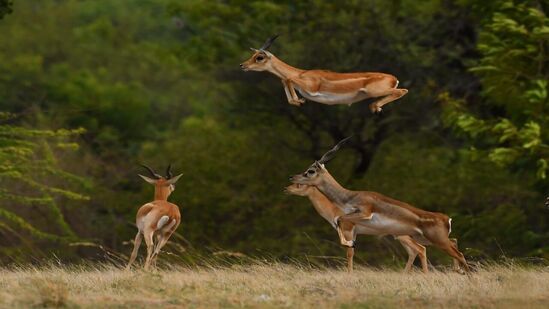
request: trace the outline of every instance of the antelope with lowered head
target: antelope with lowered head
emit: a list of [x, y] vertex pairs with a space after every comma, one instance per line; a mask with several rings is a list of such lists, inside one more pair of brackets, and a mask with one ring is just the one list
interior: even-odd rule
[[[458, 261], [465, 271], [469, 272], [469, 267], [462, 253], [458, 250], [457, 246], [449, 237], [451, 230], [451, 219], [445, 214], [427, 211], [416, 208], [406, 203], [387, 197], [377, 192], [349, 190], [340, 185], [325, 167], [325, 163], [331, 159], [340, 147], [349, 137], [340, 142], [311, 165], [304, 173], [295, 175], [289, 178], [294, 183], [314, 186], [345, 214], [334, 219], [336, 227], [341, 222], [348, 221], [367, 229], [374, 230], [378, 233], [397, 236], [404, 235], [409, 235], [417, 242], [423, 245], [433, 245], [443, 250], [450, 256]], [[340, 237], [341, 244], [350, 247], [354, 246], [354, 239], [349, 240], [344, 237]]]
[[[140, 177], [148, 183], [154, 185], [154, 200], [141, 206], [138, 211], [136, 217], [136, 223], [138, 230], [135, 238], [133, 250], [126, 269], [129, 269], [136, 258], [143, 236], [147, 247], [147, 255], [144, 267], [147, 270], [151, 264], [155, 265], [157, 256], [160, 252], [161, 248], [165, 245], [180, 223], [181, 218], [178, 206], [167, 201], [168, 197], [175, 190], [175, 184], [182, 175], [173, 176], [171, 170], [171, 163], [166, 170], [166, 176], [162, 176], [146, 165], [142, 165], [149, 173], [151, 177], [144, 176], [139, 174]], [[156, 244], [153, 237], [156, 236]]]
[[273, 55], [268, 49], [279, 35], [275, 35], [267, 40], [261, 48], [257, 49], [251, 48], [254, 53], [248, 60], [240, 64], [241, 69], [245, 71], [268, 71], [280, 78], [284, 88], [288, 102], [293, 105], [301, 105], [306, 101], [296, 95], [296, 90], [306, 99], [327, 105], [344, 104], [349, 105], [370, 98], [379, 98], [368, 106], [373, 113], [381, 112], [382, 106], [400, 98], [407, 93], [408, 89], [397, 88], [399, 82], [395, 76], [389, 74], [374, 72], [340, 73], [323, 70], [305, 70], [296, 68], [285, 63]]
[[[297, 184], [295, 183], [286, 187], [285, 191], [290, 194], [301, 196], [307, 196], [313, 205], [316, 211], [336, 229], [340, 238], [349, 241], [353, 241], [353, 246], [347, 247], [347, 268], [348, 272], [353, 272], [354, 242], [358, 234], [371, 235], [385, 235], [382, 232], [362, 226], [346, 220], [339, 220], [336, 226], [336, 218], [343, 216], [345, 213], [331, 202], [327, 197], [314, 186]], [[407, 235], [395, 236], [395, 237], [405, 249], [408, 255], [408, 259], [405, 267], [405, 271], [410, 271], [415, 258], [419, 255], [423, 272], [428, 272], [426, 250], [425, 246], [418, 243], [411, 237]]]

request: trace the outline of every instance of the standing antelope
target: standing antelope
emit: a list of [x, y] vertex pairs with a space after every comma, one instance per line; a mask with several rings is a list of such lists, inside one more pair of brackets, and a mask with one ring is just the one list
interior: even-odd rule
[[[175, 184], [182, 175], [182, 174], [173, 177], [170, 164], [167, 169], [165, 178], [158, 174], [148, 166], [142, 165], [150, 174], [152, 178], [138, 174], [139, 176], [147, 182], [155, 186], [154, 195], [154, 200], [141, 206], [138, 211], [136, 217], [136, 223], [138, 230], [134, 243], [134, 247], [127, 266], [129, 270], [136, 257], [141, 243], [144, 236], [147, 249], [147, 255], [144, 268], [148, 269], [151, 263], [155, 265], [157, 257], [161, 249], [167, 242], [170, 237], [178, 227], [181, 218], [178, 206], [167, 201], [168, 196], [175, 190]], [[156, 234], [156, 246], [153, 238]]]
[[409, 90], [397, 88], [399, 82], [395, 76], [389, 74], [374, 72], [340, 73], [323, 70], [304, 70], [293, 67], [283, 62], [267, 50], [279, 35], [275, 35], [267, 40], [261, 48], [257, 49], [251, 48], [254, 53], [251, 58], [239, 65], [245, 71], [268, 71], [280, 78], [282, 82], [289, 104], [298, 106], [306, 101], [297, 96], [295, 89], [304, 97], [309, 100], [328, 105], [343, 104], [350, 104], [370, 98], [379, 98], [368, 106], [372, 112], [381, 112], [382, 106], [400, 98], [406, 94]]
[[[291, 194], [301, 196], [307, 196], [318, 213], [331, 224], [333, 228], [337, 230], [339, 237], [351, 240], [355, 239], [357, 234], [372, 235], [385, 235], [382, 231], [361, 226], [350, 221], [340, 220], [338, 225], [336, 225], [336, 218], [343, 216], [345, 213], [331, 202], [327, 197], [314, 186], [295, 184], [286, 187], [285, 191]], [[418, 243], [410, 236], [407, 235], [395, 236], [395, 237], [405, 249], [408, 254], [408, 259], [405, 267], [405, 271], [410, 271], [414, 260], [419, 254], [423, 272], [428, 272], [428, 267], [427, 263], [426, 250], [425, 246]], [[353, 272], [353, 267], [354, 245], [347, 247], [347, 266], [348, 272]]]
[[[334, 155], [340, 147], [349, 137], [340, 142], [316, 161], [303, 173], [289, 178], [294, 183], [315, 186], [333, 203], [343, 211], [344, 215], [335, 218], [334, 223], [337, 227], [340, 222], [348, 221], [367, 229], [375, 230], [387, 235], [409, 235], [417, 242], [423, 245], [433, 245], [440, 248], [457, 261], [468, 273], [469, 267], [463, 255], [458, 249], [456, 244], [449, 239], [449, 234], [451, 230], [451, 219], [445, 214], [426, 211], [416, 208], [406, 203], [392, 199], [376, 192], [362, 191], [352, 191], [344, 188], [336, 181], [324, 166]], [[355, 238], [340, 237], [341, 244], [350, 247], [354, 245]]]

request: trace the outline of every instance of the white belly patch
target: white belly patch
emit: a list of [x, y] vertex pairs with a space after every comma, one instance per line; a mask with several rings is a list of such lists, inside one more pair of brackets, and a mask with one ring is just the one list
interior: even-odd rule
[[367, 93], [360, 91], [355, 91], [347, 93], [340, 93], [316, 92], [308, 92], [296, 87], [296, 88], [301, 95], [308, 100], [330, 105], [341, 104], [351, 104], [362, 100], [367, 98]]
[[408, 224], [404, 224], [399, 221], [392, 218], [381, 215], [377, 213], [373, 213], [371, 219], [363, 220], [360, 221], [359, 225], [368, 230], [375, 231], [375, 235], [413, 235], [422, 234], [422, 232], [413, 226]]

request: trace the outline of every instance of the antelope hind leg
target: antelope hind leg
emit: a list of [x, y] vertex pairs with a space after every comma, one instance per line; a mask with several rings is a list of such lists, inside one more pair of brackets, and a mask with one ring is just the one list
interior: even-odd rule
[[[382, 97], [369, 105], [369, 107], [372, 113], [378, 113], [382, 111], [382, 106], [396, 100], [408, 93], [408, 89], [401, 89], [393, 88], [372, 96], [375, 97]], [[359, 90], [372, 94], [371, 92], [367, 92], [367, 90], [363, 88]]]
[[140, 246], [143, 238], [141, 231], [138, 231], [134, 241], [134, 247], [131, 254], [129, 261], [127, 265], [126, 270], [130, 270], [131, 266], [135, 260]]
[[147, 248], [147, 257], [145, 262], [144, 269], [146, 270], [150, 267], [151, 259], [153, 254], [154, 246], [153, 235], [154, 237], [154, 230], [150, 229], [146, 229], [144, 233], [144, 237]]

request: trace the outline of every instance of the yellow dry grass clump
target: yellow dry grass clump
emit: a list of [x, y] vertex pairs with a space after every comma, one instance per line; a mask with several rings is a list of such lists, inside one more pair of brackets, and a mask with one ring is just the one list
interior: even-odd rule
[[0, 308], [38, 307], [125, 308], [214, 308], [225, 307], [270, 308], [478, 308], [549, 308], [549, 267], [526, 268], [515, 266], [487, 266], [469, 276], [451, 272], [433, 272], [429, 274], [359, 268], [352, 274], [336, 269], [315, 269], [308, 267], [273, 263], [275, 264], [225, 267], [177, 268], [149, 272], [141, 271], [125, 271], [111, 266], [59, 267], [0, 269]]

